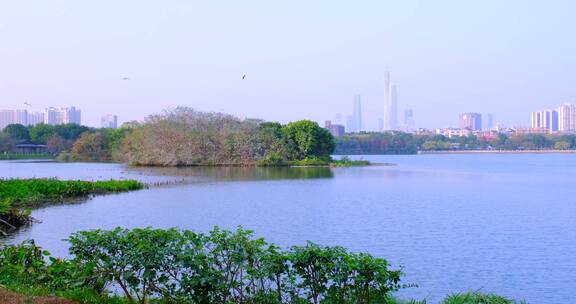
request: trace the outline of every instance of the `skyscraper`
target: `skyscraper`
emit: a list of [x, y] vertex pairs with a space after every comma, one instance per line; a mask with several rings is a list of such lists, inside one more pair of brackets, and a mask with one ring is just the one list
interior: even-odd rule
[[117, 116], [112, 114], [108, 114], [104, 116], [102, 116], [101, 121], [101, 127], [104, 128], [117, 128]]
[[404, 131], [409, 132], [413, 131], [415, 127], [415, 123], [413, 114], [413, 110], [409, 109], [408, 109], [404, 111], [404, 120], [403, 124], [404, 128]]
[[481, 131], [482, 129], [482, 115], [478, 113], [474, 113], [468, 112], [470, 113], [464, 113], [460, 114], [459, 121], [459, 127], [462, 129], [467, 129], [473, 131]]
[[396, 85], [392, 85], [391, 95], [390, 120], [390, 127], [393, 131], [398, 129], [398, 107], [397, 109], [398, 99], [397, 87]]
[[383, 131], [391, 130], [391, 123], [390, 119], [392, 111], [391, 106], [392, 99], [391, 94], [392, 96], [392, 91], [390, 79], [390, 72], [386, 70], [384, 80], [384, 102]]
[[483, 123], [482, 123], [484, 130], [489, 131], [494, 127], [493, 122], [493, 115], [490, 113], [486, 113], [488, 114], [483, 115], [484, 119], [485, 119]]
[[361, 96], [359, 95], [355, 95], [354, 98], [353, 115], [355, 131], [359, 132], [363, 131], [362, 116], [361, 103]]
[[383, 127], [384, 131], [391, 130], [396, 130], [398, 127], [398, 114], [397, 87], [392, 84], [389, 71], [386, 71], [384, 79], [384, 118], [383, 116], [384, 125]]

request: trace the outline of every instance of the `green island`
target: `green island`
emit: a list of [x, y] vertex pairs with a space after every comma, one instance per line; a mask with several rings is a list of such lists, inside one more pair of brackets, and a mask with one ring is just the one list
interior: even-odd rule
[[[393, 294], [400, 289], [416, 287], [415, 285], [401, 282], [403, 274], [400, 269], [391, 269], [387, 260], [364, 253], [353, 253], [340, 246], [325, 247], [312, 243], [283, 249], [260, 238], [255, 238], [253, 232], [239, 227], [235, 232], [216, 228], [206, 233], [174, 229], [125, 229], [82, 231], [74, 233], [68, 238], [70, 259], [55, 258], [32, 241], [0, 248], [0, 295], [27, 298], [29, 303], [42, 303], [37, 296], [57, 296], [60, 300], [52, 303], [237, 303], [270, 304], [290, 303], [337, 304], [351, 303], [425, 304], [424, 300], [403, 300], [395, 298]], [[447, 295], [442, 304], [510, 304], [519, 302], [495, 295], [476, 292]]]
[[72, 180], [64, 181], [51, 178], [33, 178], [31, 179], [0, 179], [0, 233], [5, 235], [7, 230], [13, 229], [31, 222], [32, 221], [30, 209], [23, 209], [26, 208], [37, 207], [51, 203], [57, 203], [68, 200], [87, 197], [91, 195], [129, 191], [142, 189], [146, 186], [139, 181], [131, 180], [79, 181], [81, 180]]

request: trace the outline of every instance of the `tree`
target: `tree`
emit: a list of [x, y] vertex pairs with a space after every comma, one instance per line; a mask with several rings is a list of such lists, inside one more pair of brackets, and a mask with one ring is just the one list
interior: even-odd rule
[[6, 133], [12, 140], [17, 141], [26, 141], [30, 139], [30, 135], [28, 129], [28, 128], [21, 124], [8, 124], [4, 129], [4, 133]]
[[47, 139], [46, 143], [48, 152], [49, 152], [53, 154], [57, 154], [67, 149], [68, 146], [65, 140], [61, 136], [54, 134]]
[[31, 140], [37, 143], [45, 143], [48, 138], [52, 136], [57, 134], [57, 132], [55, 126], [42, 123], [41, 123], [34, 126], [30, 127], [29, 132]]
[[41, 123], [29, 128], [30, 136], [31, 140], [38, 143], [46, 143], [51, 136], [58, 135], [64, 139], [74, 141], [80, 137], [82, 133], [90, 130], [90, 127], [82, 126], [75, 124], [49, 125]]
[[71, 152], [71, 156], [72, 160], [81, 161], [107, 161], [111, 160], [111, 154], [108, 149], [105, 135], [101, 132], [86, 132], [75, 142], [72, 148]]
[[329, 131], [321, 127], [315, 122], [308, 120], [300, 120], [302, 121], [293, 122], [283, 127], [282, 131], [290, 158], [294, 160], [300, 160], [309, 157], [329, 158], [335, 147], [335, 142], [333, 137]]
[[569, 143], [565, 141], [559, 141], [555, 143], [554, 148], [554, 149], [559, 150], [566, 150], [570, 149], [570, 143]]
[[13, 139], [7, 134], [3, 132], [0, 132], [0, 152], [11, 152], [14, 150], [15, 144]]

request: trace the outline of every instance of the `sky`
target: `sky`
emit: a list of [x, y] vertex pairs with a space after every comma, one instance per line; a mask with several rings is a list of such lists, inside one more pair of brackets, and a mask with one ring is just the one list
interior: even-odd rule
[[0, 0], [0, 109], [24, 108], [24, 102], [32, 104], [31, 110], [41, 110], [46, 107], [76, 106], [82, 110], [83, 123], [98, 127], [101, 115], [110, 113], [118, 115], [120, 121], [140, 120], [147, 115], [178, 106], [186, 106], [205, 111], [221, 111], [241, 117], [287, 122], [302, 119], [321, 121], [351, 114], [354, 94], [362, 95], [364, 125], [369, 130], [375, 130], [384, 110], [384, 73], [388, 69], [398, 89], [399, 122], [404, 109], [413, 109], [416, 126], [430, 128], [455, 126], [460, 112], [492, 113], [495, 121], [509, 125], [528, 126], [531, 111], [559, 106], [563, 102], [576, 102], [576, 1], [443, 1], [361, 1], [285, 1], [101, 0], [97, 1], [57, 0]]

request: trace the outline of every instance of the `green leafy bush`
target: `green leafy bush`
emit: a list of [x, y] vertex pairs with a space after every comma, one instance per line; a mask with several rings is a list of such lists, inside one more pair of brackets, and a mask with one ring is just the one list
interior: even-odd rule
[[144, 303], [151, 298], [160, 298], [180, 303], [387, 303], [393, 291], [400, 289], [400, 270], [388, 270], [388, 263], [383, 259], [373, 257], [367, 254], [354, 254], [341, 247], [324, 247], [311, 243], [301, 247], [296, 246], [286, 251], [253, 236], [252, 232], [241, 228], [233, 232], [216, 228], [207, 234], [200, 234], [188, 231], [153, 229], [138, 229], [130, 230], [118, 228], [110, 231], [100, 230], [79, 232], [72, 235], [69, 240], [71, 244], [70, 251], [75, 257], [72, 262], [84, 268], [93, 264], [93, 281], [105, 282], [106, 286], [118, 286], [129, 301]]

